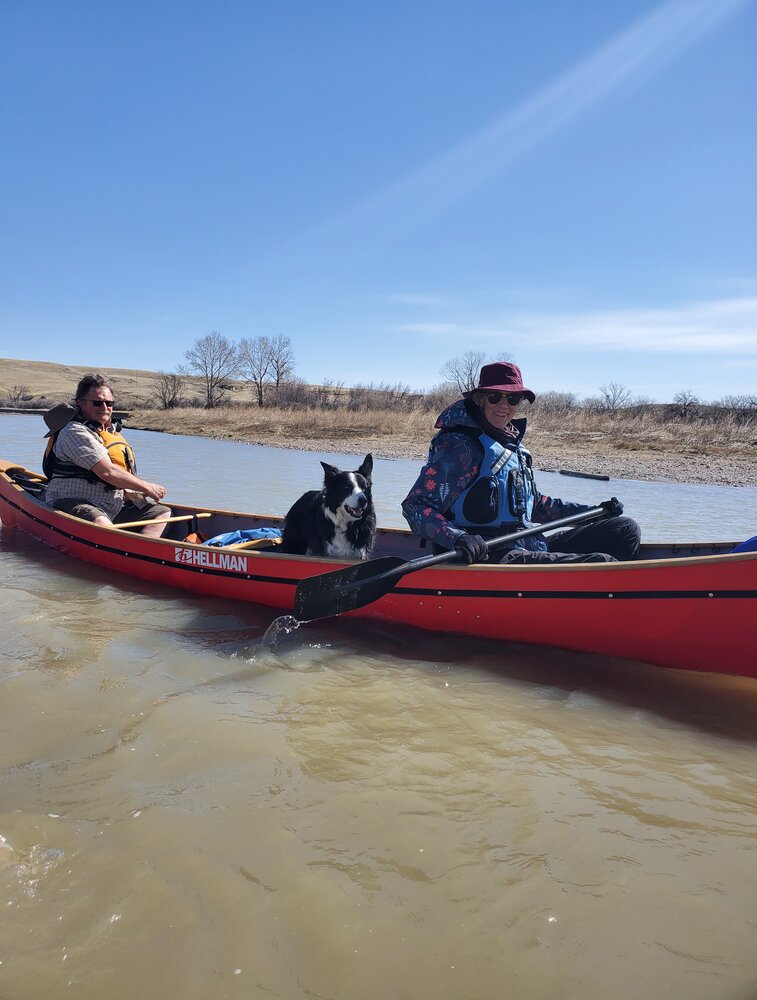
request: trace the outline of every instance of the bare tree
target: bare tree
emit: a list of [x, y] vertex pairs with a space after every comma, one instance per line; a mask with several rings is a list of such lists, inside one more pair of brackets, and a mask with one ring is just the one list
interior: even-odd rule
[[169, 409], [179, 406], [184, 401], [185, 379], [181, 374], [175, 373], [167, 373], [161, 371], [156, 387], [156, 396], [160, 409]]
[[271, 378], [277, 391], [283, 382], [291, 382], [295, 373], [295, 360], [294, 351], [289, 337], [280, 335], [269, 341], [270, 347], [270, 360]]
[[459, 394], [475, 389], [478, 383], [478, 378], [481, 367], [485, 364], [501, 361], [512, 361], [512, 355], [506, 352], [500, 352], [495, 356], [488, 358], [484, 352], [471, 350], [458, 357], [449, 360], [440, 368], [440, 373], [446, 382], [453, 384], [457, 389]]
[[631, 401], [631, 392], [626, 386], [613, 382], [607, 385], [603, 385], [599, 387], [604, 410], [613, 413], [625, 406]]
[[24, 400], [30, 396], [30, 390], [28, 385], [12, 385], [7, 391], [9, 403], [13, 406], [18, 407]]
[[737, 425], [750, 425], [757, 420], [757, 395], [726, 395], [712, 405], [719, 410], [728, 417], [734, 420]]
[[266, 337], [259, 336], [254, 338], [245, 338], [240, 341], [239, 348], [239, 373], [244, 380], [254, 387], [259, 407], [264, 407], [264, 387], [273, 380], [274, 375], [272, 342]]
[[228, 387], [228, 381], [237, 374], [239, 366], [237, 346], [215, 330], [202, 338], [198, 338], [191, 349], [185, 352], [186, 365], [179, 368], [182, 373], [196, 374], [203, 379], [207, 408], [218, 406], [223, 400]]
[[675, 394], [673, 398], [673, 402], [676, 406], [678, 415], [683, 419], [687, 419], [691, 416], [693, 416], [701, 402], [697, 396], [690, 390], [684, 390]]
[[447, 361], [440, 370], [440, 375], [447, 381], [455, 384], [460, 394], [475, 388], [478, 383], [479, 370], [486, 361], [487, 356], [484, 352], [470, 350], [460, 356]]

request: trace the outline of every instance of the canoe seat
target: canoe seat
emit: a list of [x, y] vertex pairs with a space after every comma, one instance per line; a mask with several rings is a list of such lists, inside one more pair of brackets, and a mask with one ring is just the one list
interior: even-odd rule
[[37, 497], [41, 496], [44, 490], [47, 480], [21, 467], [7, 467], [3, 470], [12, 481], [32, 495]]

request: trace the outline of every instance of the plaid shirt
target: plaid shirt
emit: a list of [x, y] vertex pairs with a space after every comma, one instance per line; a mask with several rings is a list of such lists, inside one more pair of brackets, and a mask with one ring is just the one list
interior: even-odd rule
[[[103, 482], [90, 482], [85, 479], [62, 477], [53, 477], [47, 486], [45, 492], [45, 501], [49, 504], [62, 499], [78, 499], [93, 504], [112, 520], [120, 511], [124, 503], [124, 490], [112, 490]], [[55, 455], [62, 460], [78, 466], [86, 470], [91, 470], [95, 464], [104, 459], [110, 460], [107, 450], [96, 432], [79, 421], [71, 421], [62, 428], [58, 435], [54, 448]]]

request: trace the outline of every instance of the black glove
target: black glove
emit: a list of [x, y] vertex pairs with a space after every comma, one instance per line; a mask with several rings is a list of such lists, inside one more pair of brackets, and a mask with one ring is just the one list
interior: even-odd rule
[[607, 515], [612, 517], [621, 515], [624, 509], [622, 504], [617, 497], [612, 497], [612, 498], [601, 503], [598, 505], [606, 511]]
[[485, 561], [488, 559], [488, 552], [485, 541], [480, 535], [468, 534], [464, 534], [455, 541], [454, 550], [460, 554], [468, 564]]

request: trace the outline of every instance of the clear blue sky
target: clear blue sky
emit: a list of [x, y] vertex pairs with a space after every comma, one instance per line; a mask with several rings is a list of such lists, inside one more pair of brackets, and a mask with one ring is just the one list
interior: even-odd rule
[[616, 380], [638, 395], [664, 400], [687, 388], [707, 399], [757, 390], [757, 0], [517, 0], [298, 0], [152, 0], [2, 0], [0, 7], [0, 356], [118, 367], [174, 370], [192, 341], [216, 328], [230, 338], [287, 335], [294, 345], [298, 374], [308, 381], [401, 382], [420, 388], [437, 383], [443, 362], [468, 350], [511, 354], [533, 388], [595, 394], [599, 385]]

